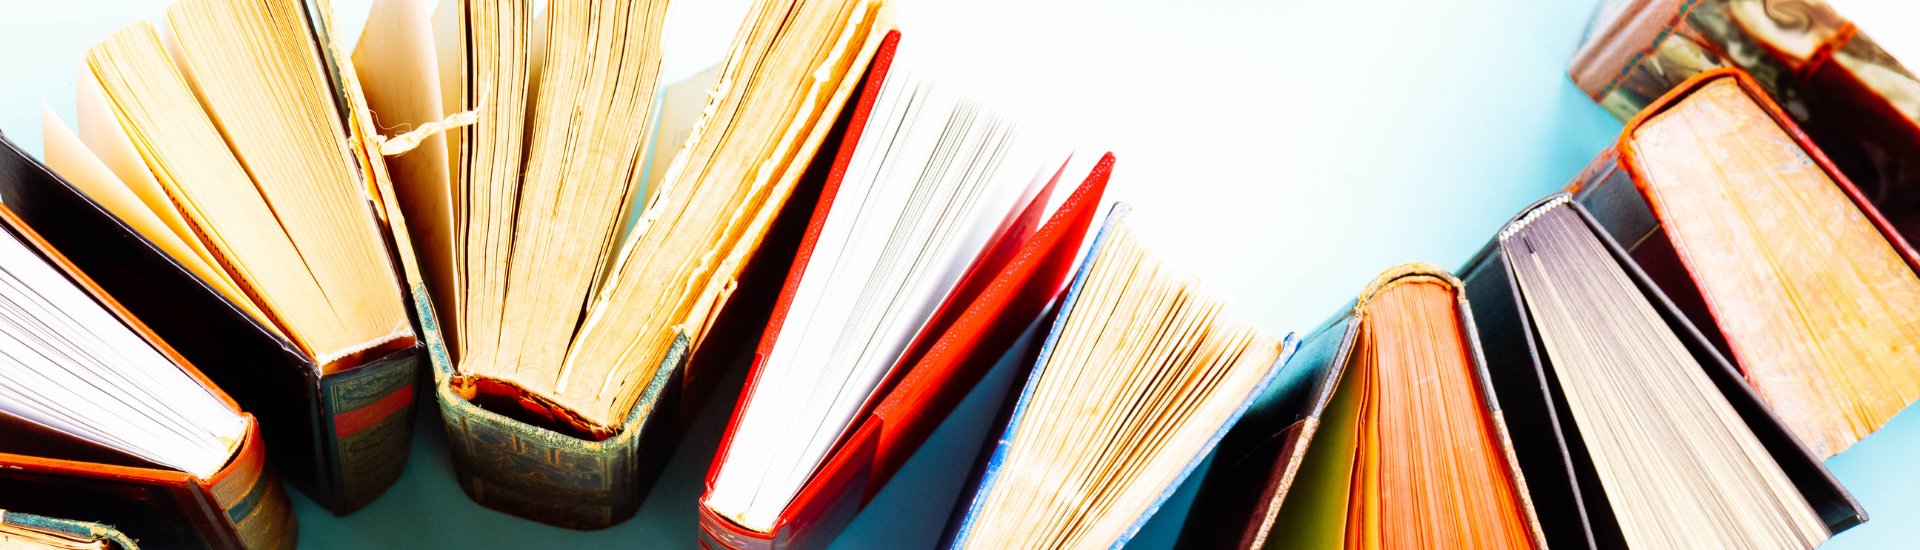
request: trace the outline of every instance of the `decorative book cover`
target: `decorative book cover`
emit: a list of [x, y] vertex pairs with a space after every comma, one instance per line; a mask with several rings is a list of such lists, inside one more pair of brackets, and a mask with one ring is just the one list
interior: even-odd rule
[[[29, 535], [52, 535], [65, 541], [86, 544], [103, 544], [107, 550], [138, 550], [138, 546], [128, 536], [111, 526], [97, 523], [64, 519], [0, 510], [0, 542], [7, 542], [9, 535], [24, 534]], [[25, 531], [25, 533], [10, 533], [6, 531]]]
[[[964, 484], [943, 537], [941, 548], [961, 548], [977, 533], [990, 489], [1006, 469], [1016, 429], [1024, 415], [1043, 405], [1034, 399], [1045, 366], [1061, 341], [1063, 329], [1087, 285], [1095, 260], [1115, 232], [1116, 226], [1131, 208], [1125, 203], [1116, 203], [1077, 267], [1069, 289], [1055, 313], [1045, 339], [1034, 359], [1034, 366], [1017, 375], [1010, 390], [1015, 398], [1006, 399], [982, 447], [969, 481]], [[1218, 430], [1207, 437], [1200, 451], [1182, 466], [1169, 484], [1158, 489], [1143, 513], [1131, 518], [1111, 548], [1121, 548], [1130, 540], [1222, 440], [1232, 426], [1271, 392], [1270, 388], [1281, 381], [1283, 368], [1297, 352], [1300, 342], [1290, 333], [1280, 340], [1277, 360], [1262, 373], [1245, 400], [1236, 404]]]
[[[0, 192], [26, 221], [189, 358], [261, 420], [263, 434], [274, 441], [269, 451], [290, 482], [330, 511], [344, 516], [380, 496], [403, 472], [410, 448], [421, 345], [409, 335], [338, 360], [348, 367], [329, 372], [278, 329], [264, 325], [260, 318], [200, 277], [137, 229], [140, 223], [121, 218], [103, 201], [29, 157], [10, 142], [0, 157]], [[303, 17], [296, 23], [315, 47], [317, 64], [329, 79], [323, 108], [339, 111], [349, 143], [353, 174], [370, 189], [379, 158], [360, 154], [368, 134], [351, 120], [353, 88], [337, 74], [344, 67], [333, 56], [328, 20], [331, 11], [323, 0], [308, 0], [290, 3]], [[66, 151], [89, 149], [62, 127], [74, 143]], [[365, 210], [371, 221], [379, 222], [373, 202]], [[390, 236], [382, 235], [389, 246], [382, 254], [394, 255]]]
[[[427, 330], [435, 361], [435, 393], [448, 432], [455, 472], [463, 490], [481, 505], [545, 523], [575, 529], [600, 529], [622, 522], [635, 514], [684, 432], [722, 374], [701, 368], [726, 353], [753, 347], [811, 214], [834, 162], [833, 155], [815, 155], [766, 233], [766, 237], [741, 273], [734, 295], [718, 313], [703, 343], [696, 344], [694, 335], [682, 331], [616, 434], [602, 441], [591, 441], [540, 427], [547, 419], [514, 418], [495, 411], [541, 410], [547, 406], [519, 391], [481, 378], [463, 378], [451, 365], [436, 327]], [[858, 100], [850, 93], [828, 107], [834, 122], [818, 147], [824, 151], [838, 150], [855, 110], [846, 107]], [[870, 77], [867, 64], [898, 42], [898, 31], [878, 33], [859, 52], [858, 69], [863, 78], [848, 83], [852, 92]], [[501, 399], [505, 395], [520, 395], [519, 401], [490, 409], [475, 404], [475, 400]], [[411, 261], [406, 267], [410, 281], [420, 285], [419, 267]], [[430, 304], [419, 303], [422, 317], [431, 317]], [[388, 207], [389, 217], [399, 217], [398, 206]], [[392, 206], [391, 189], [382, 189]]]
[[[1078, 244], [1084, 240], [1115, 160], [1107, 153], [1046, 224], [1041, 225], [1045, 204], [1059, 175], [1034, 197], [1007, 231], [960, 280], [922, 331], [920, 341], [908, 346], [891, 375], [880, 383], [864, 409], [768, 532], [758, 532], [729, 519], [701, 501], [702, 544], [714, 549], [799, 549], [824, 547], [833, 540], [1016, 340], [1020, 334], [1063, 290]], [[892, 62], [898, 38], [889, 38], [876, 56], [831, 172], [755, 358], [756, 368], [707, 478], [709, 495], [722, 466], [762, 363], [772, 350], [842, 178]]]
[[1606, 0], [1596, 11], [1570, 64], [1569, 73], [1578, 87], [1620, 120], [1627, 121], [1692, 76], [1715, 67], [1736, 67], [1749, 72], [1764, 91], [1783, 107], [1832, 160], [1907, 237], [1920, 236], [1920, 108], [1920, 79], [1823, 0]]
[[[0, 441], [0, 509], [17, 512], [107, 524], [150, 549], [273, 550], [295, 547], [299, 522], [269, 460], [254, 416], [240, 411], [246, 433], [223, 468], [205, 478], [148, 463], [130, 463], [130, 456], [1, 412], [0, 421], [8, 435]], [[242, 409], [184, 358], [5, 207], [0, 207], [0, 223], [167, 358], [208, 390], [230, 410]]]
[[[1549, 545], [1554, 548], [1622, 548], [1627, 545], [1585, 441], [1575, 426], [1569, 402], [1508, 258], [1497, 238], [1461, 268], [1467, 298], [1475, 305], [1476, 326], [1493, 389], [1505, 411], [1515, 453]], [[1835, 534], [1867, 520], [1867, 513], [1764, 403], [1627, 252], [1579, 202], [1570, 202], [1568, 194], [1558, 193], [1524, 210], [1505, 227], [1512, 228], [1539, 211], [1559, 206], [1577, 213], [1580, 226], [1602, 244], [1608, 261], [1615, 262], [1652, 307], [1660, 322], [1670, 329], [1739, 418], [1830, 532]]]
[[[1281, 510], [1322, 425], [1324, 416], [1358, 347], [1366, 303], [1357, 300], [1310, 333], [1270, 386], [1255, 401], [1221, 441], [1180, 534], [1177, 547], [1183, 550], [1218, 549], [1257, 550], [1270, 546], [1269, 536], [1288, 536], [1274, 529]], [[1455, 296], [1458, 324], [1463, 334], [1473, 382], [1503, 458], [1501, 470], [1517, 490], [1517, 507], [1522, 511], [1528, 538], [1547, 547], [1508, 431], [1507, 420], [1494, 391], [1475, 329], [1475, 314], [1466, 295], [1465, 285], [1441, 268], [1424, 264], [1409, 264], [1384, 272], [1360, 294], [1369, 298], [1395, 282], [1416, 277], [1445, 282]]]
[[[1839, 453], [1913, 400], [1911, 383], [1842, 384], [1847, 390], [1822, 390], [1827, 381], [1860, 378], [1875, 365], [1898, 370], [1914, 368], [1912, 346], [1824, 341], [1824, 333], [1844, 332], [1858, 337], [1906, 341], [1910, 338], [1853, 328], [1851, 317], [1886, 310], [1892, 320], [1864, 320], [1866, 328], [1893, 330], [1909, 324], [1920, 312], [1906, 312], [1920, 255], [1881, 213], [1765, 93], [1757, 82], [1737, 69], [1715, 69], [1689, 79], [1629, 122], [1618, 140], [1567, 186], [1574, 196], [1613, 236], [1717, 349], [1737, 367], [1805, 443], [1823, 458]], [[1740, 138], [1746, 153], [1713, 163], [1713, 177], [1693, 175], [1674, 165], [1700, 165], [1700, 161], [1650, 148], [1676, 142], [1666, 132], [1641, 138], [1670, 112], [1693, 121], [1696, 113], [1746, 113], [1706, 115]], [[1841, 373], [1826, 373], [1819, 365], [1830, 359], [1808, 360], [1788, 350], [1767, 347], [1770, 341], [1815, 342], [1839, 360]], [[1828, 313], [1799, 321], [1814, 333], [1782, 337], [1765, 322], [1774, 311], [1801, 312], [1811, 310]], [[1743, 265], [1766, 257], [1775, 270], [1758, 287], [1729, 272], [1728, 257]], [[1856, 303], [1831, 294], [1855, 286], [1874, 289], [1873, 301]], [[1734, 220], [1737, 227], [1755, 227], [1752, 239], [1735, 230], [1708, 230], [1704, 219]], [[1806, 237], [1822, 247], [1789, 253], [1765, 252], [1782, 246], [1796, 249], [1804, 225], [1815, 230]], [[1908, 351], [1907, 358], [1845, 355], [1855, 349]], [[1785, 299], [1774, 289], [1791, 283], [1810, 299], [1814, 304]], [[1854, 275], [1834, 279], [1825, 266], [1858, 262]], [[1841, 422], [1831, 416], [1841, 409], [1865, 411], [1864, 416]], [[1759, 170], [1741, 167], [1738, 158], [1763, 157]], [[1792, 264], [1793, 258], [1820, 258], [1811, 265]], [[1690, 185], [1659, 184], [1659, 175]], [[1741, 191], [1735, 194], [1718, 193], [1716, 184]], [[1774, 188], [1801, 190], [1779, 195]], [[1718, 110], [1685, 109], [1694, 104]]]

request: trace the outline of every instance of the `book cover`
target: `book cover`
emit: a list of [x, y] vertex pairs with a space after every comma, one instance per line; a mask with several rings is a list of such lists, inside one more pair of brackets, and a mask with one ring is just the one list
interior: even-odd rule
[[[1177, 549], [1263, 549], [1309, 448], [1359, 339], [1364, 304], [1355, 301], [1308, 334], [1265, 392], [1258, 395], [1248, 410], [1222, 440], [1182, 528]], [[1536, 540], [1545, 540], [1537, 519], [1531, 517], [1534, 507], [1508, 431], [1507, 420], [1494, 391], [1475, 327], [1475, 317], [1463, 283], [1443, 270], [1423, 264], [1413, 264], [1385, 272], [1361, 293], [1364, 297], [1400, 278], [1424, 276], [1448, 281], [1454, 292], [1460, 326], [1467, 338], [1473, 376], [1505, 458], [1506, 473], [1514, 484]]]
[[[1076, 248], [1086, 235], [1112, 170], [1113, 156], [1107, 153], [1044, 226], [1040, 223], [1046, 200], [1059, 175], [1020, 212], [1014, 223], [959, 282], [922, 330], [922, 336], [904, 351], [894, 372], [877, 386], [868, 403], [769, 532], [758, 532], [735, 523], [701, 504], [702, 541], [710, 547], [736, 549], [797, 549], [822, 547], [833, 540], [1016, 340], [1020, 332], [1062, 293]], [[769, 353], [819, 230], [839, 179], [830, 179], [792, 272], [756, 356], [756, 365]], [[881, 82], [870, 80], [855, 113], [854, 125], [861, 125]], [[841, 174], [856, 142], [851, 134], [840, 152], [834, 174]], [[892, 50], [889, 44], [876, 59], [872, 75], [882, 78]], [[717, 459], [709, 469], [709, 491], [723, 463]], [[732, 437], [731, 427], [718, 456], [723, 457]], [[736, 407], [736, 420], [749, 404], [745, 400]]]
[[[987, 490], [995, 481], [1012, 448], [1013, 431], [1022, 416], [1035, 405], [1033, 400], [1042, 369], [1062, 336], [1061, 331], [1087, 281], [1086, 275], [1115, 224], [1131, 210], [1125, 203], [1116, 203], [1078, 265], [1069, 290], [1058, 307], [1047, 336], [1035, 357], [1031, 368], [1025, 369], [1009, 390], [1017, 393], [1017, 399], [1007, 399], [981, 448], [979, 459], [968, 482], [964, 484], [945, 533], [940, 548], [956, 548], [962, 545], [972, 531], [977, 514], [984, 508]], [[1172, 482], [1160, 490], [1154, 501], [1135, 519], [1111, 546], [1119, 549], [1127, 543], [1206, 458], [1227, 433], [1280, 378], [1283, 368], [1298, 351], [1300, 341], [1290, 332], [1283, 338], [1278, 359], [1204, 446], [1203, 451], [1193, 456]]]
[[[1520, 290], [1496, 239], [1461, 268], [1467, 298], [1475, 304], [1476, 325], [1492, 387], [1505, 411], [1514, 450], [1548, 543], [1553, 548], [1618, 548], [1625, 544], [1618, 518], [1614, 517], [1587, 447], [1573, 424], [1566, 397], [1552, 371], [1554, 366], [1531, 320]], [[1569, 195], [1559, 192], [1522, 211], [1508, 225], [1519, 222], [1537, 209], [1564, 202], [1594, 234], [1699, 364], [1791, 482], [1834, 534], [1866, 521], [1867, 513], [1765, 404], [1624, 249], [1578, 201], [1568, 202]]]
[[138, 550], [138, 546], [128, 536], [109, 525], [0, 510], [0, 525], [34, 532], [58, 535], [64, 538], [105, 543], [110, 550]]
[[1615, 117], [1626, 122], [1696, 74], [1719, 67], [1735, 67], [1748, 71], [1763, 90], [1784, 108], [1832, 160], [1907, 237], [1920, 236], [1920, 163], [1920, 111], [1914, 108], [1920, 79], [1823, 0], [1608, 0], [1597, 9], [1568, 67], [1574, 83]]
[[[1572, 194], [1617, 241], [1625, 244], [1630, 255], [1713, 345], [1765, 395], [1770, 393], [1767, 385], [1813, 387], [1814, 382], [1796, 377], [1792, 382], [1770, 374], [1766, 353], [1756, 353], [1754, 330], [1720, 317], [1743, 303], [1723, 292], [1717, 302], [1707, 289], [1728, 279], [1707, 276], [1725, 270], [1700, 271], [1714, 252], [1746, 242], [1716, 233], [1704, 240], [1696, 231], [1692, 244], [1673, 235], [1663, 220], [1688, 213], [1677, 206], [1659, 207], [1653, 197], [1653, 172], [1666, 169], [1643, 158], [1634, 138], [1651, 121], [1717, 83], [1735, 83], [1744, 96], [1784, 132], [1783, 144], [1766, 146], [1798, 149], [1787, 152], [1823, 175], [1846, 198], [1834, 202], [1852, 206], [1898, 259], [1909, 272], [1920, 272], [1920, 257], [1909, 241], [1797, 125], [1785, 111], [1770, 100], [1760, 83], [1739, 69], [1710, 69], [1689, 79], [1630, 121], [1619, 138], [1566, 187]], [[1814, 416], [1820, 409], [1793, 408], [1796, 401], [1774, 402], [1775, 409], [1798, 430], [1820, 457], [1831, 456], [1846, 448], [1853, 438], [1834, 434], [1822, 435]], [[1743, 132], [1758, 144], [1771, 144], [1775, 138]], [[1828, 306], [1822, 311], [1863, 311], [1859, 306]], [[1789, 271], [1802, 280], [1816, 275], [1798, 267]], [[1734, 335], [1749, 334], [1744, 347], [1730, 340]], [[1756, 187], [1741, 196], [1769, 196]], [[1790, 224], [1772, 228], [1772, 233], [1787, 234]], [[1860, 423], [1869, 433], [1880, 424], [1868, 421]], [[1791, 373], [1818, 372], [1813, 365]], [[1821, 321], [1814, 326], [1832, 326], [1833, 321]], [[1716, 204], [1697, 200], [1685, 204]], [[1741, 319], [1755, 319], [1757, 315], [1740, 315]], [[1836, 228], [1829, 238], [1841, 235]]]
[[[778, 290], [833, 164], [834, 156], [816, 154], [739, 279], [735, 296], [718, 314], [706, 342], [695, 349], [694, 335], [681, 332], [617, 434], [602, 441], [590, 441], [541, 427], [534, 418], [513, 418], [496, 412], [548, 407], [523, 392], [484, 380], [463, 379], [447, 359], [437, 328], [427, 329], [434, 358], [434, 391], [449, 437], [455, 472], [466, 495], [484, 506], [545, 523], [575, 529], [602, 529], [633, 516], [671, 455], [683, 431], [723, 373], [704, 372], [705, 356], [737, 347], [751, 348], [759, 335], [759, 325], [771, 310], [773, 292]], [[838, 150], [855, 110], [843, 108], [856, 98], [850, 97], [831, 108], [835, 120], [819, 147], [823, 150]], [[861, 49], [862, 62], [876, 58], [883, 44], [897, 43], [898, 32], [892, 30]], [[474, 403], [476, 399], [514, 399], [520, 402], [490, 410]], [[411, 262], [405, 267], [411, 284], [421, 281], [418, 265]], [[390, 218], [399, 214], [389, 189], [384, 189]], [[431, 305], [421, 301], [418, 309], [423, 317], [431, 317]], [[863, 69], [861, 83], [871, 76]]]
[[260, 420], [273, 458], [289, 482], [335, 513], [347, 514], [372, 501], [396, 480], [405, 465], [411, 441], [414, 387], [418, 371], [419, 346], [390, 351], [357, 367], [326, 375], [291, 342], [264, 326], [110, 212], [5, 138], [0, 136], [0, 199], [78, 268], [191, 361]]
[[[204, 479], [176, 470], [158, 467], [149, 463], [128, 463], [121, 452], [89, 452], [87, 448], [105, 449], [59, 431], [25, 429], [11, 414], [0, 414], [0, 423], [7, 423], [9, 438], [0, 444], [0, 509], [111, 525], [148, 548], [236, 550], [292, 549], [297, 541], [298, 522], [277, 473], [271, 465], [254, 416], [240, 412], [246, 423], [245, 437], [235, 447], [233, 458], [217, 472]], [[188, 361], [5, 207], [0, 207], [0, 222], [142, 338], [236, 412], [242, 409]]]

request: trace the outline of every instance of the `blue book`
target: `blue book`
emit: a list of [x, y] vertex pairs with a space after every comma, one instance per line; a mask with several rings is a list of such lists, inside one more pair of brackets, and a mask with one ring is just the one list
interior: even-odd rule
[[1009, 400], [996, 422], [998, 438], [988, 444], [946, 531], [944, 548], [1059, 547], [1122, 547], [1204, 459], [1230, 427], [1267, 388], [1298, 344], [1292, 334], [1276, 339], [1233, 315], [1201, 281], [1158, 258], [1124, 222], [1130, 207], [1116, 203], [1082, 262], [1031, 370], [1027, 372], [1017, 400]]

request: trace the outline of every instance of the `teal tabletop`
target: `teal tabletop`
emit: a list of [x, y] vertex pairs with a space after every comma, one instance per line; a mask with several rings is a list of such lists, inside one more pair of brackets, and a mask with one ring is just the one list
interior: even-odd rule
[[[1382, 269], [1415, 260], [1457, 268], [1515, 211], [1563, 185], [1622, 128], [1569, 83], [1565, 64], [1596, 0], [1161, 1], [987, 0], [960, 2], [896, 0], [904, 41], [929, 66], [1016, 113], [1033, 129], [1089, 160], [1110, 149], [1119, 159], [1108, 197], [1134, 203], [1136, 228], [1171, 259], [1205, 275], [1246, 314], [1273, 332], [1303, 331], [1329, 316]], [[584, 533], [551, 527], [478, 507], [457, 488], [434, 407], [424, 407], [406, 473], [382, 498], [351, 516], [335, 517], [295, 492], [302, 548], [694, 548], [697, 497], [746, 370], [738, 363], [712, 399], [634, 519], [604, 530]], [[161, 13], [165, 0], [9, 0], [0, 21], [0, 129], [30, 151], [39, 151], [41, 105], [72, 123], [76, 74], [85, 48], [120, 26]], [[1004, 359], [834, 544], [835, 549], [935, 547], [990, 421], [1018, 365]], [[1834, 538], [1823, 549], [1911, 548], [1920, 535], [1920, 414], [1910, 412], [1826, 464], [1868, 510], [1872, 520]], [[663, 81], [688, 76], [720, 60], [746, 1], [678, 0], [672, 11]], [[1187, 512], [1205, 463], [1130, 543], [1129, 548], [1170, 549]], [[356, 36], [370, 0], [333, 1], [347, 37]], [[1908, 30], [1909, 25], [1861, 23], [1863, 28]]]

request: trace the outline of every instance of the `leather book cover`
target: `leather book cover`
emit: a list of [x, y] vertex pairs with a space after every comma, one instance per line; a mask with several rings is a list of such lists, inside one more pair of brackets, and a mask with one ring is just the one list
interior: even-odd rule
[[1601, 3], [1567, 70], [1577, 86], [1615, 117], [1627, 122], [1694, 75], [1718, 67], [1737, 67], [1750, 73], [1766, 94], [1781, 105], [1860, 190], [1909, 238], [1920, 237], [1920, 162], [1920, 112], [1910, 109], [1920, 79], [1823, 0], [1613, 0]]
[[347, 514], [372, 501], [396, 480], [405, 465], [410, 446], [419, 346], [396, 350], [351, 369], [326, 375], [292, 343], [263, 326], [130, 227], [10, 141], [0, 135], [0, 199], [78, 268], [196, 366], [259, 420], [273, 459], [290, 483], [336, 514]]
[[[0, 509], [111, 525], [151, 549], [269, 550], [292, 549], [297, 542], [297, 517], [274, 469], [270, 466], [257, 421], [188, 361], [5, 207], [0, 207], [0, 223], [102, 304], [111, 313], [246, 420], [247, 432], [228, 463], [209, 478], [201, 479], [180, 471], [121, 461], [95, 462], [93, 454], [61, 455], [62, 447], [39, 445], [24, 449], [12, 430], [0, 444]], [[40, 434], [40, 438], [61, 437], [79, 440], [63, 433]]]
[[[1132, 209], [1126, 203], [1116, 203], [1109, 212], [1099, 232], [1078, 263], [1069, 289], [1052, 316], [1045, 340], [1028, 368], [1024, 369], [1009, 391], [1017, 392], [1004, 402], [1003, 408], [982, 444], [978, 460], [968, 482], [964, 484], [942, 539], [941, 548], [957, 548], [965, 540], [974, 524], [975, 515], [1011, 449], [1012, 432], [1022, 415], [1034, 405], [1032, 401], [1039, 379], [1038, 374], [1061, 337], [1061, 331], [1086, 282], [1086, 277], [1111, 228]], [[1280, 355], [1267, 373], [1204, 446], [1172, 481], [1114, 543], [1114, 549], [1124, 546], [1207, 457], [1212, 454], [1232, 427], [1279, 382], [1283, 368], [1298, 351], [1301, 342], [1290, 332], [1282, 340]]]
[[[449, 360], [436, 322], [422, 321], [433, 361], [434, 393], [445, 425], [457, 480], [468, 496], [485, 507], [556, 526], [585, 530], [606, 528], [634, 516], [684, 432], [724, 374], [709, 364], [722, 363], [733, 352], [752, 350], [809, 220], [834, 163], [831, 155], [815, 155], [738, 280], [737, 290], [718, 313], [704, 344], [695, 350], [693, 334], [680, 333], [638, 401], [613, 437], [598, 442], [577, 438], [476, 405], [478, 385], [464, 382]], [[429, 321], [434, 318], [431, 304], [426, 301], [422, 276], [404, 234], [404, 218], [384, 173], [379, 186], [399, 242], [409, 286], [415, 288], [416, 314]], [[819, 147], [822, 151], [839, 149], [855, 111], [850, 96], [844, 104], [832, 106], [836, 118]], [[876, 58], [882, 44], [896, 44], [899, 31], [890, 31], [885, 38], [869, 44], [861, 53], [867, 61]], [[864, 69], [855, 90], [861, 89], [872, 75]]]
[[[1257, 550], [1263, 547], [1291, 486], [1358, 341], [1364, 304], [1356, 300], [1311, 332], [1264, 393], [1258, 395], [1247, 412], [1222, 440], [1183, 526], [1176, 548], [1183, 550], [1220, 549]], [[1466, 347], [1484, 406], [1503, 448], [1508, 473], [1529, 516], [1534, 508], [1514, 450], [1506, 418], [1493, 388], [1484, 353], [1478, 341], [1475, 315], [1464, 284], [1443, 270], [1422, 264], [1412, 264], [1383, 273], [1360, 295], [1369, 296], [1397, 279], [1419, 275], [1444, 280], [1454, 289], [1460, 326], [1470, 345]], [[1543, 541], [1544, 533], [1534, 532], [1533, 539]], [[1528, 525], [1538, 528], [1537, 519]]]
[[108, 550], [138, 550], [137, 544], [129, 537], [112, 526], [96, 523], [49, 517], [32, 514], [0, 510], [0, 525], [22, 528], [47, 533], [53, 533], [69, 537], [106, 543]]
[[[1477, 329], [1495, 394], [1504, 407], [1513, 446], [1550, 548], [1623, 548], [1625, 543], [1580, 433], [1572, 426], [1570, 410], [1556, 377], [1546, 374], [1554, 367], [1533, 327], [1518, 287], [1495, 240], [1461, 268], [1468, 298], [1476, 305]], [[1575, 210], [1697, 361], [1790, 480], [1835, 534], [1866, 521], [1866, 512], [1772, 411], [1638, 263], [1579, 201], [1566, 204]], [[1515, 215], [1512, 224], [1538, 208], [1570, 196], [1558, 192]]]

